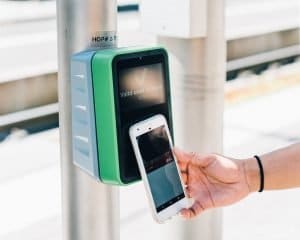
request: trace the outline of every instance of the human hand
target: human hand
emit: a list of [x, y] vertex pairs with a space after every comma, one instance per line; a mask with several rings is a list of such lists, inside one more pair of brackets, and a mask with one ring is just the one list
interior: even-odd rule
[[212, 208], [224, 206], [237, 202], [247, 196], [251, 191], [247, 179], [245, 164], [246, 161], [227, 158], [222, 156], [213, 154], [207, 155], [201, 155], [193, 153], [187, 153], [179, 149], [175, 149], [175, 154], [177, 158], [183, 181], [186, 185], [186, 191], [189, 197], [195, 199], [193, 204], [190, 208], [181, 210], [181, 215], [185, 218], [193, 218], [205, 210]]

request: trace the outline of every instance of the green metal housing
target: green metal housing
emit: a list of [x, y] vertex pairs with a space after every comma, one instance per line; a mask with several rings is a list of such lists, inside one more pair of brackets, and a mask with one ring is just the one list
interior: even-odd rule
[[141, 54], [141, 52], [147, 52], [155, 50], [164, 50], [156, 47], [154, 48], [144, 48], [136, 47], [134, 48], [120, 48], [103, 50], [96, 52], [92, 60], [92, 76], [94, 96], [95, 117], [97, 142], [100, 180], [103, 182], [111, 184], [126, 185], [122, 180], [120, 176], [119, 154], [118, 149], [117, 129], [116, 122], [115, 97], [114, 94], [114, 68], [113, 64], [116, 57], [120, 57], [121, 55], [134, 54]]

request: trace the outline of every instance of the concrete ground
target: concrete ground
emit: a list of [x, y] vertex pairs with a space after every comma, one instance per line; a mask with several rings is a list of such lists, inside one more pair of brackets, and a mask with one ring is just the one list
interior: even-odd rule
[[[300, 110], [299, 106], [300, 96], [300, 87], [296, 87], [280, 91], [269, 95], [244, 102], [233, 107], [227, 108], [225, 112], [225, 134], [224, 138], [225, 154], [236, 157], [242, 158], [264, 153], [274, 149], [282, 147], [291, 144], [300, 140]], [[296, 239], [300, 239], [300, 189], [293, 189], [293, 190], [273, 192], [256, 193], [245, 200], [239, 203], [224, 209], [224, 220], [223, 222], [224, 240], [273, 240]]]
[[[0, 240], [34, 240], [39, 239], [48, 240], [61, 239], [61, 221], [59, 144], [58, 129], [24, 137], [22, 132], [17, 132], [5, 142], [0, 144]], [[225, 114], [224, 151], [226, 155], [241, 158], [263, 153], [296, 142], [300, 140], [300, 86], [296, 86], [261, 97], [254, 98], [226, 107]], [[256, 193], [240, 203], [223, 209], [223, 240], [275, 240], [300, 239], [300, 189], [284, 191]], [[145, 235], [150, 235], [159, 227], [152, 221], [141, 184], [137, 184], [133, 187], [121, 189], [121, 199], [126, 200], [134, 192], [138, 203], [129, 204], [121, 203], [121, 229], [122, 239], [145, 239]], [[143, 238], [138, 232], [144, 233]]]

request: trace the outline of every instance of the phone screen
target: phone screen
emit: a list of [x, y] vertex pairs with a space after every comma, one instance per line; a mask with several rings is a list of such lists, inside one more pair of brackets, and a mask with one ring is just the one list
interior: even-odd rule
[[184, 191], [182, 187], [179, 175], [166, 130], [165, 126], [161, 126], [137, 137], [138, 144], [141, 154], [146, 172], [151, 191], [155, 204], [157, 212], [159, 212], [173, 204], [178, 201], [184, 198]]

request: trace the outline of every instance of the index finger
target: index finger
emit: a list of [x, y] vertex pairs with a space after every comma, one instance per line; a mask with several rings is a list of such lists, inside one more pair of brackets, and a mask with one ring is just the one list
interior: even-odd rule
[[192, 207], [183, 209], [180, 211], [180, 215], [181, 214], [183, 218], [188, 219], [194, 218], [195, 217], [202, 213], [204, 210], [204, 209], [199, 202], [195, 202], [197, 203], [194, 203]]

